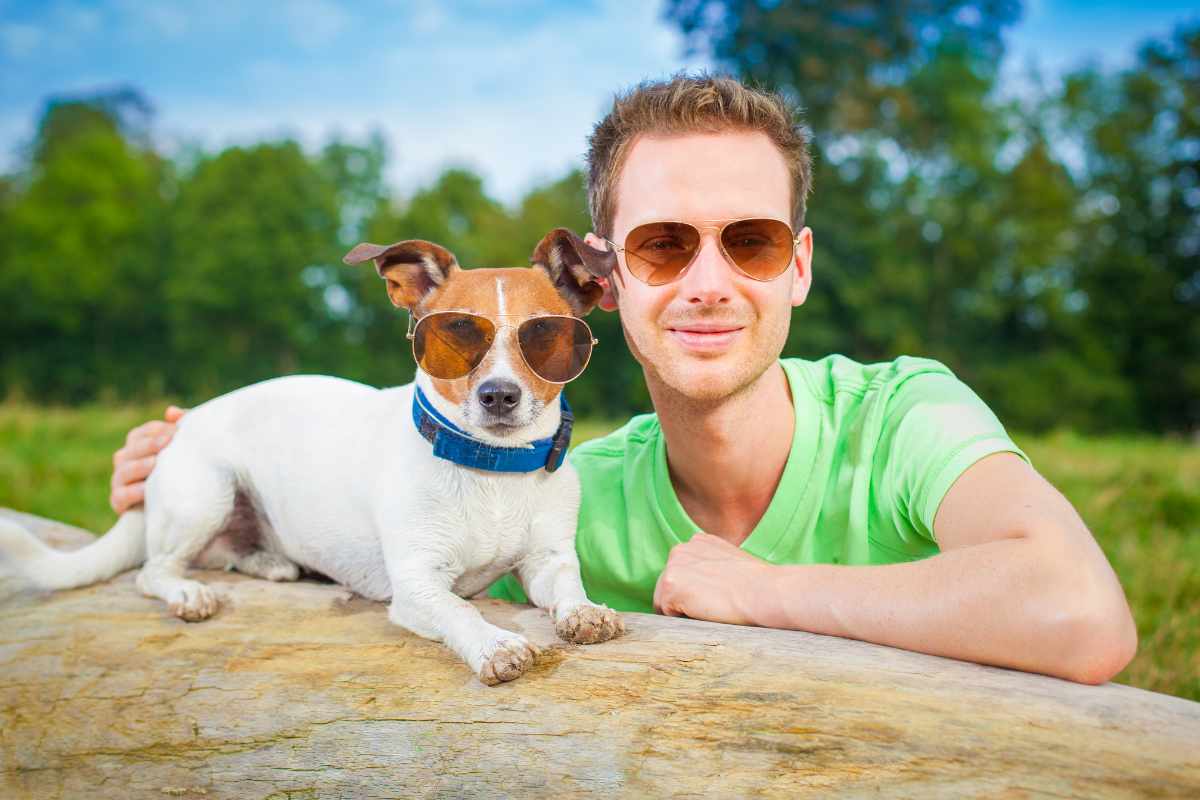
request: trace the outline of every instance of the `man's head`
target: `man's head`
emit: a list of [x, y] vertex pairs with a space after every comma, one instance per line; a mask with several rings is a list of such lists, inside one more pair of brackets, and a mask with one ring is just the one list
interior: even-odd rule
[[[685, 396], [697, 400], [719, 400], [751, 385], [778, 357], [786, 340], [791, 308], [805, 301], [811, 277], [811, 234], [803, 225], [811, 172], [807, 144], [793, 109], [778, 95], [751, 89], [730, 78], [681, 76], [668, 81], [642, 84], [616, 99], [611, 112], [595, 127], [589, 150], [589, 195], [594, 231], [587, 242], [603, 250], [606, 238], [623, 247], [630, 231], [647, 222], [670, 221], [691, 223], [701, 230], [700, 246], [687, 269], [672, 282], [651, 286], [630, 273], [627, 258], [622, 254], [602, 307], [620, 309], [626, 340], [652, 383], [656, 381]], [[787, 267], [776, 277], [761, 282], [738, 272], [726, 259], [718, 239], [723, 221], [763, 217], [787, 223], [798, 238]]]

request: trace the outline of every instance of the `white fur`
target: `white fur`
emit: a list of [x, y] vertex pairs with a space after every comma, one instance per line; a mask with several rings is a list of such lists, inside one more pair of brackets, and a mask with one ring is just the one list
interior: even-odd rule
[[[413, 384], [381, 390], [329, 376], [292, 376], [259, 383], [216, 398], [188, 412], [159, 458], [146, 486], [145, 511], [127, 511], [109, 533], [79, 552], [54, 552], [21, 529], [0, 523], [0, 561], [12, 563], [39, 588], [60, 589], [93, 583], [145, 562], [137, 582], [143, 593], [163, 599], [177, 616], [196, 621], [215, 613], [220, 601], [211, 588], [183, 576], [189, 566], [229, 568], [276, 580], [296, 579], [299, 566], [322, 573], [368, 598], [390, 602], [389, 619], [412, 632], [447, 643], [488, 684], [518, 676], [531, 662], [535, 649], [520, 636], [489, 624], [465, 598], [477, 593], [511, 569], [519, 576], [532, 602], [551, 611], [562, 634], [586, 612], [619, 632], [621, 625], [612, 612], [587, 600], [580, 580], [574, 537], [580, 490], [577, 474], [567, 461], [557, 472], [495, 473], [465, 468], [435, 457], [411, 421]], [[512, 444], [553, 435], [559, 423], [558, 404], [547, 404], [526, 425], [500, 439], [471, 424], [468, 408], [454, 407], [434, 390], [426, 374], [418, 372], [417, 382], [440, 412], [478, 437]], [[238, 491], [252, 498], [260, 536], [254, 552], [236, 552], [226, 534]]]

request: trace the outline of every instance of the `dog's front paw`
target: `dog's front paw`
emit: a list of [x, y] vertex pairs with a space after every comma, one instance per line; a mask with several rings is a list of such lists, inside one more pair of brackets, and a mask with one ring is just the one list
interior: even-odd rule
[[490, 686], [513, 680], [519, 677], [532, 666], [539, 650], [522, 636], [512, 635], [498, 640], [490, 653], [485, 653], [478, 677], [485, 684]]
[[572, 643], [589, 644], [607, 641], [626, 632], [624, 624], [618, 613], [606, 607], [588, 604], [579, 606], [556, 622], [556, 631], [559, 637]]
[[187, 622], [194, 622], [207, 619], [217, 612], [220, 605], [220, 599], [216, 592], [206, 585], [195, 581], [181, 581], [179, 585], [173, 588], [168, 599], [168, 606], [171, 613]]

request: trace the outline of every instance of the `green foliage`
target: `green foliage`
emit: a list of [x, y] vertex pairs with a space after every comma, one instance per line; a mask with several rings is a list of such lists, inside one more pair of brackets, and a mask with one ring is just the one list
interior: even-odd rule
[[1001, 99], [996, 85], [1002, 30], [1017, 18], [1017, 3], [922, 0], [849, 8], [840, 3], [763, 3], [746, 0], [672, 0], [666, 13], [700, 50], [743, 77], [781, 90], [799, 100], [814, 131], [815, 187], [808, 220], [815, 237], [814, 286], [807, 304], [795, 312], [788, 352], [814, 357], [836, 350], [869, 362], [912, 352], [943, 359], [995, 407], [1003, 420], [1034, 430], [1067, 425], [1083, 430], [1193, 431], [1200, 427], [1200, 182], [1200, 28], [1179, 29], [1170, 40], [1147, 43], [1133, 67], [1113, 75], [1089, 69], [1070, 77], [1063, 88], [1020, 103]]
[[164, 358], [162, 305], [165, 192], [170, 180], [169, 167], [154, 153], [125, 136], [116, 118], [96, 104], [64, 102], [49, 105], [28, 171], [12, 180], [4, 201], [0, 280], [0, 298], [7, 312], [0, 318], [0, 378], [8, 388], [73, 400], [91, 396], [102, 386], [162, 390], [161, 370], [142, 372], [125, 358], [131, 341], [149, 349], [147, 362]]
[[306, 268], [333, 262], [338, 256], [339, 211], [333, 184], [294, 142], [228, 149], [214, 158], [202, 160], [182, 184], [172, 213], [170, 268], [165, 295], [177, 385], [205, 394], [299, 369], [314, 337], [313, 323], [324, 316], [320, 295], [304, 281]]
[[[1074, 435], [1019, 436], [1015, 438], [1041, 472], [1073, 502], [1106, 553], [1124, 587], [1138, 626], [1141, 644], [1137, 657], [1116, 680], [1131, 685], [1200, 701], [1200, 449], [1181, 442], [1144, 438], [1085, 438]], [[0, 403], [0, 505], [65, 521], [100, 533], [116, 522], [107, 504], [112, 452], [120, 446], [128, 429], [145, 420], [161, 415], [164, 403], [114, 407], [90, 405], [72, 409]], [[584, 418], [577, 423], [575, 444], [608, 432], [620, 423]]]
[[[795, 311], [785, 353], [816, 358], [837, 351], [868, 362], [912, 353], [944, 360], [1012, 425], [1025, 429], [1192, 431], [1200, 429], [1200, 41], [1196, 26], [1145, 46], [1134, 65], [1118, 73], [1084, 69], [1018, 103], [996, 91], [1002, 31], [1018, 16], [1014, 1], [912, 0], [886, 7], [709, 0], [673, 0], [666, 12], [694, 44], [743, 77], [784, 90], [804, 104], [814, 131], [814, 186], [808, 219], [815, 236], [814, 285], [807, 303]], [[409, 197], [392, 197], [383, 180], [388, 154], [379, 134], [306, 152], [290, 140], [163, 158], [150, 143], [150, 103], [131, 90], [50, 102], [20, 168], [0, 184], [0, 393], [63, 402], [170, 394], [186, 405], [257, 379], [295, 371], [332, 373], [378, 385], [406, 382], [413, 374], [403, 312], [393, 308], [371, 266], [346, 267], [340, 257], [357, 242], [426, 238], [447, 246], [466, 266], [523, 265], [540, 239], [555, 226], [588, 231], [584, 177], [578, 170], [532, 189], [511, 208], [491, 197], [477, 174], [453, 167]], [[613, 419], [650, 407], [640, 369], [626, 351], [617, 315], [597, 311], [588, 319], [602, 344], [569, 395], [579, 412]]]

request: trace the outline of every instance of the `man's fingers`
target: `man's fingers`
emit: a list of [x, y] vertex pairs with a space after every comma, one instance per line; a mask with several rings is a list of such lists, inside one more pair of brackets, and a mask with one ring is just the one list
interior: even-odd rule
[[175, 426], [168, 422], [156, 420], [152, 420], [136, 427], [127, 434], [126, 441], [126, 445], [136, 440], [149, 438], [152, 439], [173, 433]]
[[157, 455], [166, 445], [170, 440], [172, 433], [168, 432], [156, 437], [140, 437], [131, 441], [114, 453], [113, 458], [114, 467], [118, 467], [127, 462]]
[[126, 460], [114, 470], [112, 481], [114, 487], [127, 485], [144, 481], [152, 470], [156, 460], [154, 456]]
[[169, 405], [164, 413], [164, 419], [170, 423], [175, 423], [185, 415], [188, 410], [173, 405]]
[[138, 483], [133, 485], [123, 486], [113, 490], [110, 496], [110, 505], [116, 513], [121, 514], [144, 501], [145, 483]]

